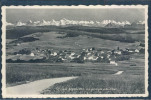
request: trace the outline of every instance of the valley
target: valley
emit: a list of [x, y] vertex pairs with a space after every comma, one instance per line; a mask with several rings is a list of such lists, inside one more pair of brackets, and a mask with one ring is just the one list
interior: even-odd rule
[[[116, 94], [127, 93], [141, 94], [145, 92], [144, 84], [144, 80], [145, 60], [145, 49], [144, 38], [145, 36], [144, 29], [132, 28], [110, 28], [100, 27], [78, 26], [48, 26], [19, 26], [10, 28], [6, 32], [6, 71], [6, 79], [7, 87], [16, 86], [22, 84], [26, 84], [33, 81], [52, 78], [67, 77], [79, 77], [66, 82], [58, 83], [42, 91], [41, 90], [41, 94], [81, 94]], [[115, 73], [122, 71], [122, 73], [118, 75]]]

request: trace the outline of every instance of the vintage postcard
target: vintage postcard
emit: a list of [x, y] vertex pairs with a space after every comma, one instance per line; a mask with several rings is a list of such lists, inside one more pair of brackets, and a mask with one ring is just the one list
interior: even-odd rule
[[38, 98], [64, 98], [93, 97], [148, 97], [148, 5], [113, 5], [109, 6], [93, 5], [88, 6], [80, 5], [78, 6], [3, 6], [2, 9], [2, 61], [2, 94], [3, 98], [21, 98], [25, 97]]

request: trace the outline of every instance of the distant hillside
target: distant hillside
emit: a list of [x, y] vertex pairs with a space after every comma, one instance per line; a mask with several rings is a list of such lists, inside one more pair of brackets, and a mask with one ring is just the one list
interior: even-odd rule
[[44, 32], [55, 32], [59, 34], [65, 34], [62, 36], [57, 38], [60, 38], [75, 37], [82, 35], [85, 35], [89, 37], [98, 38], [109, 40], [111, 40], [123, 42], [127, 42], [131, 43], [137, 41], [143, 41], [144, 38], [138, 39], [138, 35], [143, 35], [145, 34], [144, 30], [132, 29], [126, 28], [128, 29], [122, 28], [102, 28], [96, 27], [80, 26], [71, 26], [67, 27], [55, 26], [18, 26], [20, 27], [15, 27], [6, 31], [6, 38], [9, 39], [17, 39], [27, 35], [39, 32], [43, 33]]
[[81, 26], [70, 26], [66, 27], [56, 26], [20, 26], [16, 27], [8, 27], [8, 30], [6, 30], [6, 38], [9, 39], [16, 39], [21, 37], [27, 35], [38, 32], [48, 32], [52, 31], [59, 32], [71, 32], [69, 33], [73, 35], [78, 32], [80, 32], [77, 34], [84, 34], [82, 33], [86, 32], [90, 34], [94, 35], [94, 33], [99, 34], [132, 34], [131, 32], [134, 31], [133, 34], [145, 34], [144, 30], [142, 30], [135, 28], [128, 27], [126, 28], [109, 28], [97, 27]]
[[9, 39], [16, 39], [23, 36], [38, 32], [49, 32], [55, 30], [53, 29], [57, 30], [56, 27], [57, 26], [50, 26], [52, 27], [44, 26], [46, 27], [40, 26], [42, 27], [35, 26], [37, 27], [33, 26], [18, 26], [20, 27], [15, 27], [10, 29], [10, 27], [7, 31], [6, 29], [6, 38]]

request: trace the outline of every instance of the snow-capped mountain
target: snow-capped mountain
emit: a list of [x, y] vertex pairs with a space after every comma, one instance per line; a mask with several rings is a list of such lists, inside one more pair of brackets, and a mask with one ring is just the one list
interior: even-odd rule
[[27, 24], [25, 23], [24, 23], [20, 21], [16, 23], [16, 26], [25, 26]]
[[126, 25], [130, 25], [132, 24], [128, 21], [116, 22], [118, 21], [112, 20], [104, 20], [100, 23], [105, 27], [112, 27], [110, 28], [115, 27], [113, 28], [118, 27], [124, 27]]
[[145, 24], [145, 21], [140, 21], [138, 22], [136, 23], [138, 24]]
[[119, 25], [126, 25], [126, 24], [130, 25], [131, 23], [129, 21], [125, 21], [119, 22], [118, 20], [118, 22], [114, 20], [103, 20], [101, 23], [106, 25], [110, 23], [116, 24]]
[[[24, 25], [29, 26], [46, 26], [50, 25], [57, 26], [69, 26], [73, 25], [88, 26], [103, 27], [112, 28], [123, 27], [127, 26], [131, 26], [133, 24], [128, 21], [121, 21], [121, 22], [113, 20], [109, 20], [97, 21], [89, 21], [79, 20], [81, 21], [75, 20], [69, 20], [64, 18], [62, 19], [57, 21], [53, 19], [49, 21], [44, 20], [44, 19], [41, 21], [35, 21], [29, 20], [28, 22], [24, 23], [20, 21], [15, 24], [17, 26], [26, 26]], [[143, 21], [138, 21], [140, 22], [136, 22], [136, 24], [143, 25], [146, 23]]]
[[75, 20], [69, 20], [64, 18], [62, 19], [59, 21], [58, 20], [58, 24], [62, 25], [60, 26], [71, 25], [79, 25], [86, 26], [93, 25], [95, 23], [92, 21], [81, 21], [83, 20], [79, 21]]
[[36, 21], [32, 23], [35, 25], [39, 25], [40, 23], [40, 21]]
[[26, 22], [26, 25], [33, 25], [33, 22], [30, 20]]
[[14, 26], [14, 24], [6, 22], [6, 26]]

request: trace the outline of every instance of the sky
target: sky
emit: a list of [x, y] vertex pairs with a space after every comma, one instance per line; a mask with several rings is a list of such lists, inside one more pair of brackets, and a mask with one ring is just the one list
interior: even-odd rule
[[96, 21], [110, 20], [121, 21], [126, 21], [126, 20], [130, 22], [143, 21], [145, 20], [145, 9], [141, 8], [111, 8], [113, 9], [102, 8], [82, 9], [62, 9], [16, 9], [10, 8], [12, 9], [6, 9], [6, 21], [11, 23], [15, 23], [19, 21], [26, 22], [30, 20], [35, 21], [39, 20], [43, 20], [43, 19], [47, 21], [54, 19], [55, 20], [59, 20], [65, 18], [71, 20], [82, 20], [91, 21], [89, 20]]

